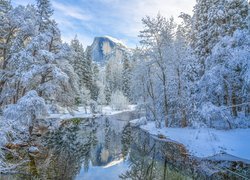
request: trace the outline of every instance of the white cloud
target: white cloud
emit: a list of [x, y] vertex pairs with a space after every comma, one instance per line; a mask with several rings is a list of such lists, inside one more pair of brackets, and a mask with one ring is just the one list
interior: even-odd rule
[[79, 8], [75, 6], [73, 6], [66, 4], [61, 3], [53, 1], [52, 4], [55, 9], [55, 10], [59, 11], [65, 15], [79, 20], [86, 21], [90, 20], [92, 17], [88, 14]]
[[[91, 0], [98, 3], [103, 5], [102, 9], [99, 7], [102, 12], [103, 17], [99, 19], [103, 24], [111, 27], [113, 32], [116, 32], [127, 36], [132, 38], [136, 38], [142, 28], [141, 19], [147, 15], [154, 17], [159, 13], [167, 18], [173, 16], [176, 22], [180, 22], [179, 16], [181, 12], [186, 12], [184, 13], [192, 14], [192, 9], [195, 4], [195, 0]], [[108, 7], [108, 11], [104, 8], [104, 7]], [[87, 1], [83, 0], [81, 1]], [[107, 32], [104, 33], [107, 34]]]
[[[154, 17], [159, 13], [167, 18], [174, 17], [176, 22], [181, 22], [178, 17], [181, 12], [192, 14], [192, 10], [196, 0], [76, 0], [73, 4], [69, 4], [66, 0], [51, 0], [54, 10], [54, 17], [58, 23], [62, 33], [62, 37], [64, 41], [69, 42], [77, 33], [79, 38], [85, 46], [91, 44], [94, 36], [101, 36], [106, 34], [119, 39], [123, 39], [128, 42], [126, 44], [130, 46], [134, 46], [139, 41], [137, 36], [142, 28], [141, 19], [147, 15]], [[26, 4], [31, 2], [35, 2], [35, 0], [13, 0], [15, 4]]]

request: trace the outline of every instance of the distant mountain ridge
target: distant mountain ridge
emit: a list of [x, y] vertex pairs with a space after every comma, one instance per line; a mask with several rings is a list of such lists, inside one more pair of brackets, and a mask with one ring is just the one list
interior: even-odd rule
[[[91, 46], [89, 46], [89, 48], [91, 52], [91, 56], [93, 61], [101, 65], [105, 65], [109, 58], [114, 58], [118, 60], [122, 58], [123, 56], [123, 52], [126, 51], [127, 48], [121, 41], [109, 36], [104, 36], [102, 37], [95, 37], [93, 42]], [[118, 52], [115, 52], [116, 51]]]

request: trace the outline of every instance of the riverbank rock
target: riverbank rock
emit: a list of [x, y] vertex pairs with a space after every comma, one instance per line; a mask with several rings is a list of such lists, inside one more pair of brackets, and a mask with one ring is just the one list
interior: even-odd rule
[[32, 154], [38, 154], [40, 152], [38, 148], [34, 146], [30, 146], [32, 147], [29, 147], [28, 152]]

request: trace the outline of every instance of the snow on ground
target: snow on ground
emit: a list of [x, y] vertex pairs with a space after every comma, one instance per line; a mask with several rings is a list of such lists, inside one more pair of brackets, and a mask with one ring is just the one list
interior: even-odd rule
[[167, 128], [157, 129], [154, 122], [148, 122], [148, 124], [140, 126], [143, 130], [147, 130], [150, 134], [157, 135], [161, 134], [172, 140], [176, 141], [186, 146], [187, 150], [193, 155], [200, 157], [206, 157], [213, 156], [220, 153], [226, 153], [246, 160], [250, 160], [250, 129], [243, 129], [223, 130], [219, 130], [207, 128], [194, 129], [190, 128]]
[[133, 127], [138, 127], [142, 125], [146, 125], [147, 123], [147, 119], [144, 117], [140, 117], [142, 118], [132, 120], [130, 121], [130, 125]]
[[118, 111], [119, 110], [113, 110], [110, 106], [106, 106], [102, 108], [102, 114], [105, 115], [111, 115], [118, 114], [122, 112], [130, 111], [134, 111], [136, 109], [136, 105], [129, 105], [127, 109]]
[[[73, 110], [70, 114], [67, 109], [63, 109], [61, 113], [55, 114], [50, 114], [48, 118], [57, 118], [62, 119], [79, 118], [92, 118], [94, 116], [90, 111], [88, 107], [87, 109], [87, 113], [85, 112], [85, 108], [83, 107], [78, 107], [77, 110]], [[136, 105], [129, 105], [127, 109], [118, 111], [117, 110], [113, 110], [110, 106], [104, 106], [101, 113], [95, 114], [95, 118], [96, 116], [105, 115], [113, 115], [128, 111], [134, 111], [136, 109]]]

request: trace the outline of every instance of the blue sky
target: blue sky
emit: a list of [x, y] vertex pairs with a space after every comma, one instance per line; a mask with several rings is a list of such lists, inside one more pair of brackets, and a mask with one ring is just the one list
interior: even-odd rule
[[[84, 46], [90, 45], [92, 42], [94, 37], [108, 35], [123, 41], [128, 47], [135, 47], [138, 43], [138, 33], [142, 28], [141, 19], [147, 15], [156, 16], [158, 12], [168, 18], [172, 16], [178, 21], [178, 15], [182, 12], [192, 14], [192, 8], [195, 4], [195, 0], [50, 0], [54, 9], [54, 18], [57, 22], [62, 33], [62, 39], [68, 43], [76, 34]], [[34, 4], [36, 0], [12, 0], [14, 6], [19, 5]]]

